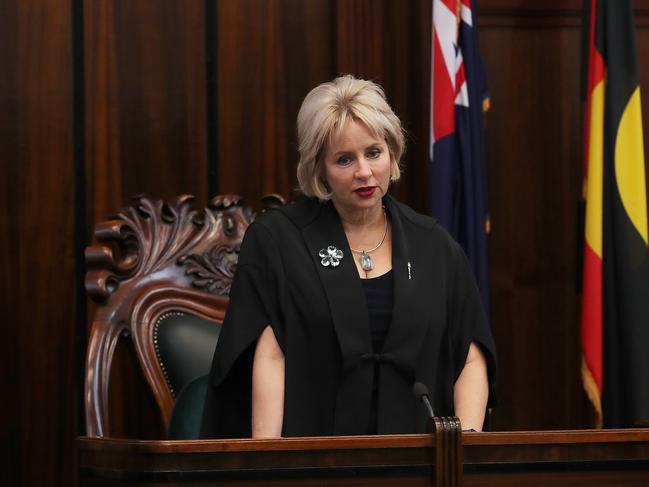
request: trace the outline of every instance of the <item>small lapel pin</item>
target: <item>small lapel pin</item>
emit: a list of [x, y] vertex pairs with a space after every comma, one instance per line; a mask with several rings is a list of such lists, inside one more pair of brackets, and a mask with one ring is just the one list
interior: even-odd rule
[[343, 252], [334, 246], [329, 246], [325, 249], [321, 249], [318, 254], [321, 259], [321, 265], [324, 267], [337, 267], [343, 257]]
[[411, 263], [409, 262], [407, 262], [408, 278], [410, 281], [411, 279]]

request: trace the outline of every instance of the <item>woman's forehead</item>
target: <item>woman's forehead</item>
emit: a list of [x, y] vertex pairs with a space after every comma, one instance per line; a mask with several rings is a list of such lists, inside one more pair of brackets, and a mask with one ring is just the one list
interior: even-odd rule
[[355, 118], [345, 122], [344, 125], [334, 128], [329, 134], [326, 145], [331, 150], [335, 150], [340, 147], [362, 140], [368, 143], [385, 142], [384, 137], [375, 131], [360, 119]]

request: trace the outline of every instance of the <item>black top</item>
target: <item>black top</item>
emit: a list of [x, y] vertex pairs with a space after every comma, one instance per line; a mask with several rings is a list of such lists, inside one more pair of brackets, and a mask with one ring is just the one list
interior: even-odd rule
[[[375, 278], [370, 278], [361, 280], [366, 299], [369, 317], [371, 339], [374, 354], [378, 354], [382, 351], [392, 319], [393, 293], [393, 278], [392, 269], [386, 273]], [[378, 429], [378, 385], [380, 381], [379, 375], [380, 371], [379, 363], [375, 362], [372, 392], [372, 398], [369, 423], [367, 434], [376, 434]]]
[[373, 350], [376, 354], [381, 352], [392, 320], [393, 294], [393, 278], [392, 269], [386, 273], [375, 278], [361, 279], [366, 299], [369, 316], [372, 345]]
[[424, 433], [427, 413], [411, 392], [414, 381], [427, 385], [435, 411], [442, 416], [453, 415], [453, 386], [465, 363], [471, 341], [479, 343], [486, 356], [491, 387], [496, 376], [493, 339], [483, 311], [480, 296], [466, 258], [460, 246], [431, 218], [418, 214], [388, 196], [383, 200], [392, 225], [392, 265], [393, 295], [392, 318], [380, 353], [373, 350], [369, 313], [363, 287], [339, 217], [332, 203], [305, 198], [259, 215], [245, 235], [230, 295], [230, 302], [215, 353], [204, 411], [202, 437], [242, 438], [251, 435], [251, 378], [255, 341], [269, 324], [285, 357], [285, 378], [283, 436], [365, 435], [370, 421], [375, 370], [378, 366], [377, 434]]

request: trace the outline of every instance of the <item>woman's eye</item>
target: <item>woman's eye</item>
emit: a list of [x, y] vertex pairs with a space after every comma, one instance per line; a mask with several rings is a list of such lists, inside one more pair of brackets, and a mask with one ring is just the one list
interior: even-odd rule
[[377, 159], [381, 154], [381, 150], [379, 149], [372, 149], [367, 152], [367, 157], [370, 159]]
[[351, 162], [351, 158], [347, 156], [341, 156], [336, 160], [336, 164], [341, 165], [347, 165]]

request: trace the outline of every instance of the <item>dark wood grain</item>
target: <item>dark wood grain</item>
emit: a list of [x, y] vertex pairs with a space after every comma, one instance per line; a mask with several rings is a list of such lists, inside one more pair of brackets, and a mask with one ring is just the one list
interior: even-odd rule
[[21, 201], [16, 182], [20, 180], [23, 154], [18, 141], [26, 128], [18, 124], [19, 112], [23, 110], [27, 102], [24, 98], [20, 97], [18, 63], [21, 54], [18, 47], [19, 30], [19, 0], [2, 3], [0, 9], [0, 45], [8, 47], [2, 49], [5, 68], [0, 74], [0, 151], [2, 155], [2, 170], [0, 176], [0, 196], [2, 200], [0, 207], [0, 265], [3, 270], [0, 274], [0, 309], [5, 318], [0, 326], [3, 338], [0, 342], [0, 390], [4, 391], [5, 397], [12, 398], [1, 402], [0, 410], [4, 418], [12, 418], [0, 424], [0, 438], [7, 444], [1, 467], [0, 480], [4, 484], [18, 483], [22, 475], [20, 459], [20, 447], [22, 439], [20, 433], [20, 361], [16, 351], [20, 343], [20, 314], [19, 290], [15, 280], [22, 270], [18, 264], [20, 241], [17, 234], [20, 230], [21, 212], [16, 203]]
[[79, 344], [75, 343], [75, 317], [74, 192], [72, 109], [72, 46], [70, 1], [55, 0], [45, 3], [14, 1], [3, 2], [0, 12], [0, 41], [3, 67], [0, 76], [0, 153], [2, 158], [0, 192], [3, 204], [0, 213], [0, 242], [2, 331], [1, 350], [3, 416], [2, 427], [3, 455], [1, 479], [3, 485], [54, 485], [58, 478], [72, 479], [75, 467], [71, 454], [77, 430], [76, 356]]
[[332, 78], [334, 74], [332, 33], [336, 22], [331, 1], [272, 0], [260, 2], [255, 0], [224, 0], [217, 3], [218, 63], [219, 170], [220, 192], [241, 194], [248, 201], [257, 200], [261, 195], [273, 192], [289, 197], [293, 195], [296, 184], [295, 168], [298, 160], [295, 123], [298, 110], [303, 98], [311, 88]]
[[193, 193], [202, 205], [207, 203], [206, 98], [204, 43], [204, 0], [139, 0], [124, 2], [113, 0], [84, 2], [86, 112], [86, 155], [89, 231], [95, 223], [128, 202], [127, 198], [135, 194], [146, 193], [169, 199], [180, 193]]
[[[492, 230], [490, 240], [492, 299], [492, 324], [499, 354], [499, 403], [493, 425], [497, 429], [536, 429], [586, 426], [580, 380], [579, 315], [579, 295], [577, 291], [577, 243], [582, 237], [577, 234], [577, 206], [581, 196], [581, 170], [582, 164], [580, 86], [580, 34], [578, 23], [556, 28], [544, 28], [549, 18], [541, 16], [539, 25], [509, 27], [506, 22], [490, 24], [481, 17], [480, 39], [490, 88], [492, 108], [487, 116], [487, 142]], [[550, 23], [559, 25], [562, 14], [558, 9]]]
[[[324, 483], [339, 485], [432, 485], [434, 449], [433, 438], [427, 435], [401, 435], [403, 436], [302, 438], [273, 440], [226, 440], [179, 442], [154, 442], [107, 440], [82, 438], [78, 441], [81, 485], [159, 485], [163, 482], [181, 482], [202, 485], [219, 480], [219, 485], [247, 485], [274, 482], [292, 485], [316, 485]], [[607, 432], [593, 431], [495, 433], [467, 433], [462, 435], [464, 463], [464, 485], [573, 486], [576, 480], [591, 485], [643, 485], [649, 478], [649, 430], [616, 430]]]

